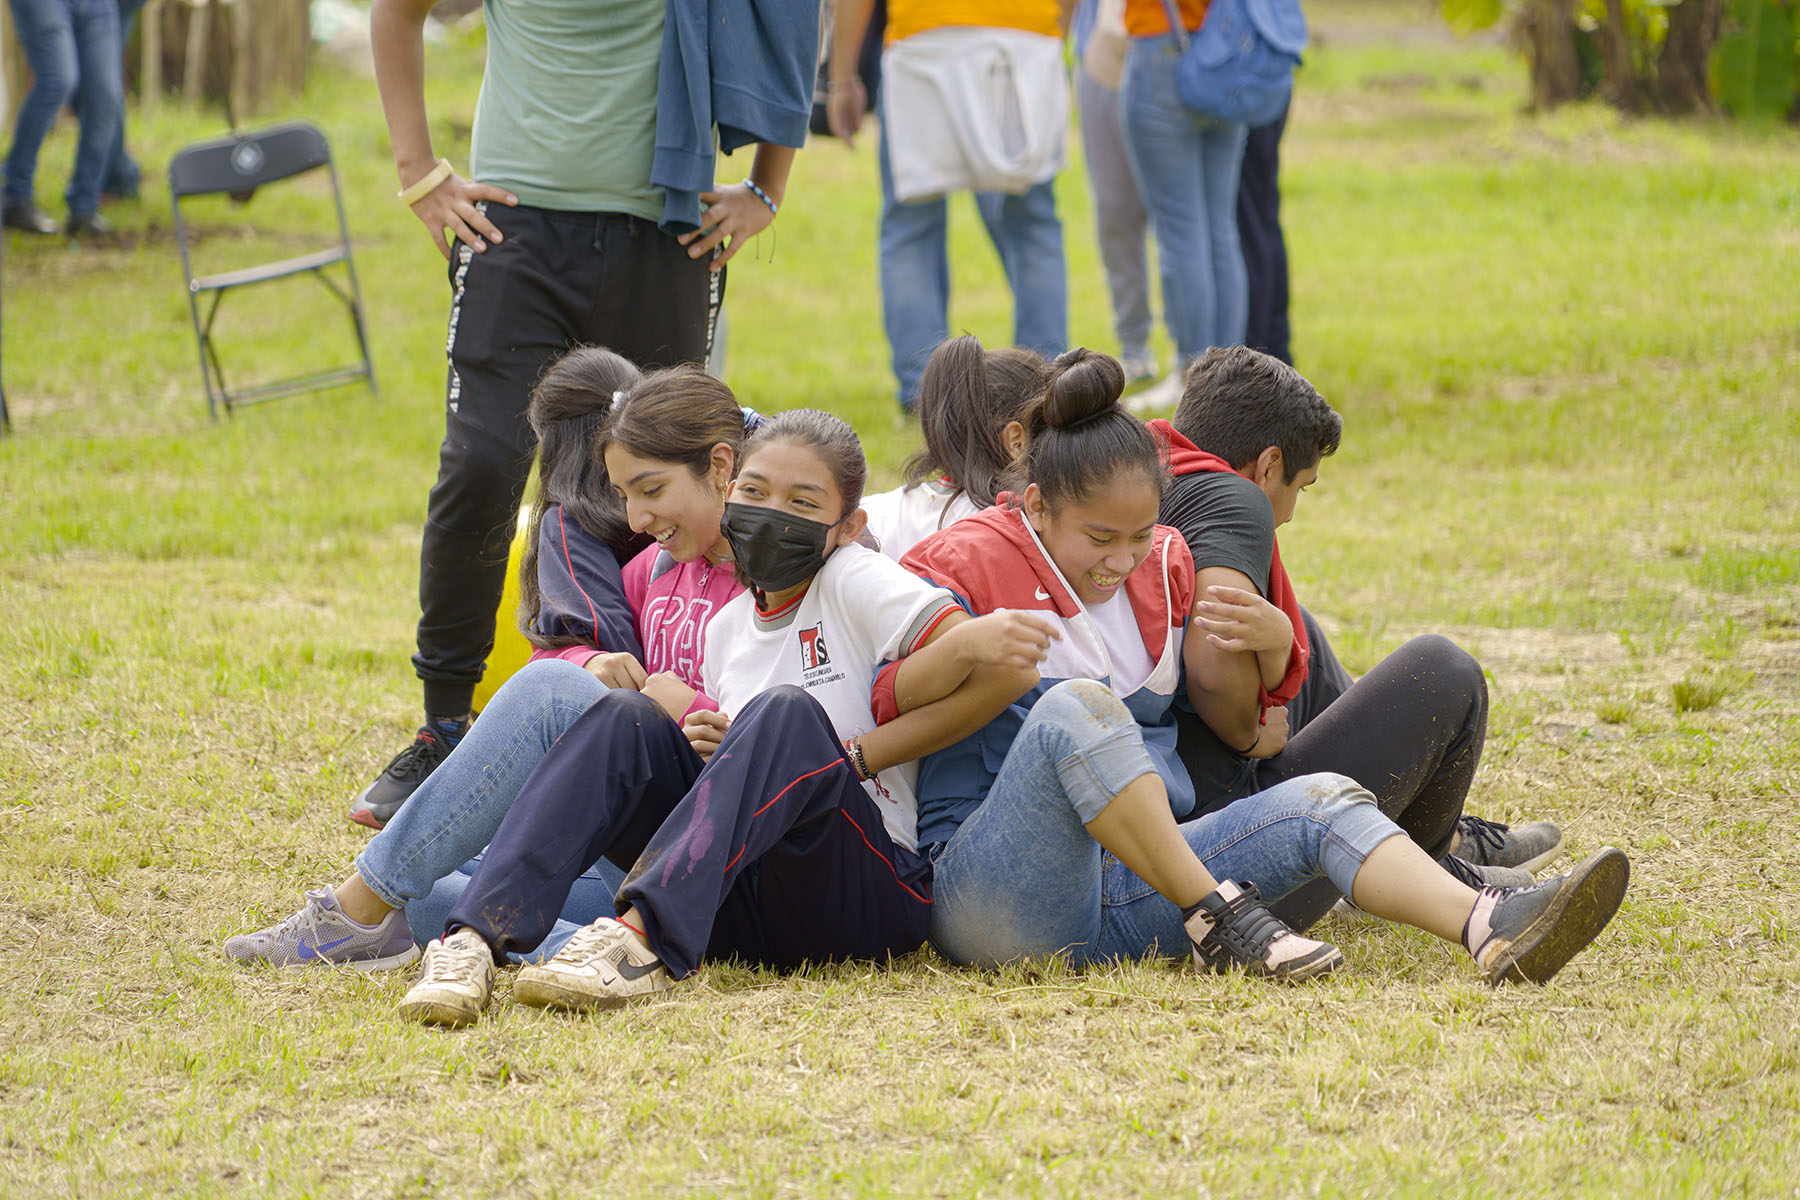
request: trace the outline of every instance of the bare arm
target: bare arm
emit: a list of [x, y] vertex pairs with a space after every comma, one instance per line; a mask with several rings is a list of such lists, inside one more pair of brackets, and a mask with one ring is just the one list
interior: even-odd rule
[[953, 745], [986, 725], [1040, 682], [1036, 668], [1025, 669], [985, 666], [975, 667], [957, 688], [943, 698], [910, 710], [859, 738], [868, 767], [875, 772], [897, 764], [907, 762]]
[[[768, 227], [774, 219], [775, 210], [744, 183], [719, 186], [700, 196], [706, 207], [701, 214], [701, 229], [681, 236], [678, 241], [688, 247], [689, 258], [700, 258], [719, 250], [710, 268], [718, 270], [731, 260], [746, 241]], [[749, 177], [777, 208], [784, 202], [786, 185], [796, 151], [792, 148], [769, 143], [758, 143]]]
[[867, 95], [857, 71], [859, 55], [873, 9], [874, 0], [839, 0], [835, 11], [828, 71], [829, 85], [827, 115], [831, 132], [850, 146], [861, 125], [867, 105]]
[[950, 695], [980, 667], [989, 666], [1034, 673], [1052, 641], [1060, 636], [1045, 618], [1028, 612], [1000, 611], [975, 619], [960, 611], [947, 615], [924, 645], [900, 661], [894, 682], [894, 703], [902, 714]]
[[[435, 167], [436, 157], [430, 138], [424, 98], [423, 25], [436, 0], [373, 0], [371, 15], [372, 52], [376, 78], [389, 131], [400, 183], [403, 188], [425, 177]], [[500, 188], [476, 183], [454, 173], [412, 206], [416, 216], [425, 224], [442, 255], [451, 257], [445, 229], [479, 253], [503, 238], [500, 232], [474, 205], [484, 199], [515, 206], [518, 199]]]
[[[1202, 721], [1229, 747], [1241, 753], [1256, 753], [1264, 736], [1259, 695], [1265, 681], [1258, 651], [1225, 649], [1215, 643], [1200, 629], [1190, 627], [1183, 648], [1188, 698]], [[1223, 586], [1255, 592], [1254, 584], [1243, 573], [1228, 567], [1203, 567], [1196, 575], [1196, 595], [1204, 599], [1210, 586]]]

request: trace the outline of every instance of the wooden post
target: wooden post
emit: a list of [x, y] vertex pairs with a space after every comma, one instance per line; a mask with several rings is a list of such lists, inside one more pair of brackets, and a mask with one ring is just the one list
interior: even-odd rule
[[139, 21], [141, 40], [139, 104], [142, 109], [148, 111], [157, 108], [162, 101], [163, 72], [162, 19], [165, 0], [147, 0]]
[[254, 19], [249, 0], [214, 0], [220, 4], [228, 5], [231, 45], [231, 59], [228, 65], [228, 85], [232, 115], [241, 123], [251, 113], [262, 87], [253, 81], [257, 73], [257, 65], [253, 58], [253, 29]]
[[187, 0], [191, 8], [183, 73], [183, 103], [190, 107], [197, 107], [203, 98], [212, 10], [209, 0]]

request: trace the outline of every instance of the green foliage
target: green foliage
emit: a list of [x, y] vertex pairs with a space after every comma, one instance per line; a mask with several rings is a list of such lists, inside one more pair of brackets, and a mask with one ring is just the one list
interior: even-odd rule
[[1757, 119], [1780, 119], [1792, 108], [1800, 78], [1800, 44], [1796, 40], [1795, 11], [1774, 0], [1731, 0], [1731, 30], [1717, 43], [1711, 63], [1711, 87], [1715, 96], [1735, 117]]
[[1491, 28], [1498, 23], [1507, 10], [1502, 0], [1440, 0], [1440, 11], [1451, 28], [1459, 35], [1467, 35]]

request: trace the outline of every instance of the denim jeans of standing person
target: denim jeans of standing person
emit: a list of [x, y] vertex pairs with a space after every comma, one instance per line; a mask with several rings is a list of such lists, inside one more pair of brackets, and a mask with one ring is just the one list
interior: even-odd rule
[[[121, 103], [121, 115], [116, 127], [102, 180], [102, 193], [126, 199], [138, 197], [141, 185], [141, 169], [125, 148], [125, 112]], [[127, 47], [146, 0], [117, 0], [119, 19], [119, 40], [122, 50]], [[70, 104], [78, 120], [85, 119], [87, 111], [95, 101], [90, 95], [90, 80], [85, 75], [79, 82]]]
[[[524, 785], [559, 737], [608, 689], [583, 668], [565, 661], [551, 659], [527, 664], [500, 689], [458, 745], [356, 859], [356, 870], [375, 895], [391, 907], [405, 908], [416, 938], [436, 937], [467, 880], [456, 877], [459, 868], [470, 873]], [[552, 954], [575, 930], [601, 915], [609, 915], [623, 872], [606, 863], [588, 875], [547, 945]]]
[[[884, 318], [901, 405], [909, 411], [916, 402], [925, 363], [949, 332], [948, 197], [904, 204], [895, 199], [884, 118], [878, 154], [883, 198], [879, 240], [880, 278]], [[990, 192], [974, 193], [975, 203], [989, 237], [998, 253], [1014, 299], [1014, 343], [1053, 358], [1067, 347], [1067, 278], [1061, 223], [1056, 208], [1053, 179], [1036, 185], [1019, 195]]]
[[[1131, 712], [1103, 685], [1090, 680], [1070, 680], [1045, 692], [1024, 722], [986, 798], [936, 852], [931, 939], [940, 952], [961, 964], [992, 965], [1018, 958], [1064, 954], [1076, 965], [1155, 956], [1183, 958], [1191, 952], [1180, 909], [1103, 849], [1084, 828], [1131, 782], [1154, 770]], [[1179, 826], [1181, 835], [1216, 879], [1254, 882], [1268, 902], [1324, 876], [1347, 894], [1368, 853], [1401, 831], [1378, 809], [1371, 794], [1346, 777], [1324, 774], [1303, 776]]]
[[1206, 118], [1183, 105], [1176, 91], [1175, 73], [1181, 48], [1172, 34], [1132, 39], [1120, 96], [1126, 140], [1133, 171], [1156, 237], [1165, 319], [1181, 365], [1193, 360], [1211, 347], [1242, 344], [1247, 322], [1247, 277], [1237, 226], [1237, 198], [1247, 127]]
[[1128, 161], [1118, 95], [1077, 67], [1074, 73], [1082, 139], [1095, 210], [1098, 245], [1107, 281], [1122, 358], [1147, 356], [1152, 322], [1147, 249], [1148, 218]]
[[33, 85], [20, 106], [5, 169], [4, 198], [9, 206], [33, 201], [35, 172], [41, 146], [61, 111], [81, 89], [82, 111], [74, 168], [64, 195], [70, 217], [87, 217], [97, 210], [108, 162], [122, 116], [123, 88], [118, 0], [10, 0], [17, 34], [33, 73]]

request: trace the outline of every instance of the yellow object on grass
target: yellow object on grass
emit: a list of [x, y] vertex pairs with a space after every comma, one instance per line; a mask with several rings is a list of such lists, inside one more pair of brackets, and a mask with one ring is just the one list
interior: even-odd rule
[[475, 692], [472, 709], [478, 714], [502, 685], [529, 661], [533, 648], [518, 627], [518, 609], [520, 601], [520, 569], [529, 527], [530, 512], [528, 506], [520, 510], [515, 536], [511, 544], [503, 593], [496, 613], [494, 645], [488, 657], [484, 674]]

